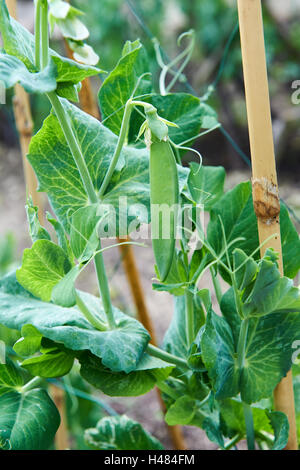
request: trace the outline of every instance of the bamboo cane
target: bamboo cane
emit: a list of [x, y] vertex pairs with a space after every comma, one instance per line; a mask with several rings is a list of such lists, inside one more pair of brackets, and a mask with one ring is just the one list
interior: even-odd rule
[[[273, 235], [271, 239], [265, 243], [261, 251], [261, 257], [267, 248], [272, 247], [279, 255], [278, 265], [283, 276], [283, 269], [279, 214], [280, 208], [274, 148], [266, 62], [265, 51], [261, 0], [238, 0], [238, 7], [243, 65], [250, 142], [252, 162], [252, 173], [253, 201], [257, 219], [260, 243], [264, 242]], [[292, 450], [298, 450], [297, 439], [292, 375], [290, 371], [285, 378], [279, 383], [274, 392], [275, 408], [287, 415], [290, 427], [288, 444], [285, 449]]]
[[[153, 324], [146, 305], [143, 289], [133, 250], [130, 245], [120, 245], [119, 247], [121, 254], [124, 268], [129, 285], [136, 308], [139, 319], [143, 325], [150, 333], [152, 344], [157, 345]], [[82, 110], [99, 120], [101, 120], [101, 115], [93, 94], [90, 79], [88, 78], [82, 82], [82, 87], [79, 95], [80, 101], [80, 106]], [[181, 428], [180, 426], [170, 426], [166, 425], [171, 439], [175, 449], [180, 450], [185, 450], [186, 448]], [[165, 405], [162, 399], [160, 391], [157, 389], [158, 396], [161, 408], [165, 415]], [[66, 40], [65, 42], [66, 49], [69, 57], [73, 59], [73, 54]], [[118, 238], [119, 243], [130, 241], [130, 237]]]
[[[29, 151], [29, 147], [33, 132], [33, 124], [31, 112], [29, 96], [21, 86], [18, 83], [15, 87], [15, 95], [13, 101], [14, 114], [16, 125], [19, 135], [26, 186], [28, 195], [31, 195], [34, 205], [39, 208], [38, 214], [41, 225], [44, 221], [43, 207], [44, 207], [42, 196], [41, 194], [37, 192], [37, 180], [34, 172], [26, 157]], [[61, 417], [61, 423], [55, 437], [55, 446], [57, 450], [65, 450], [68, 446], [68, 442], [66, 426], [65, 409], [65, 404], [63, 392], [54, 385], [50, 385], [50, 391], [56, 404]], [[10, 15], [17, 20], [17, 0], [6, 0], [7, 5]]]

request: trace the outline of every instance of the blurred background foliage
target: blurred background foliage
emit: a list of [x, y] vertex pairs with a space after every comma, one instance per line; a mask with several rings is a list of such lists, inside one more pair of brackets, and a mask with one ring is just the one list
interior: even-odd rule
[[[237, 20], [236, 2], [232, 0], [90, 0], [72, 0], [72, 4], [85, 13], [84, 21], [90, 31], [89, 42], [100, 56], [100, 66], [108, 72], [113, 69], [119, 57], [124, 43], [127, 39], [134, 40], [139, 37], [148, 51], [154, 78], [156, 81], [159, 71], [151, 38], [156, 37], [169, 58], [174, 58], [178, 53], [177, 38], [183, 32], [193, 28], [196, 33], [196, 42], [192, 58], [186, 69], [186, 76], [194, 91], [199, 96], [204, 96], [210, 84], [216, 85], [216, 89], [209, 98], [209, 103], [218, 111], [221, 123], [248, 156], [249, 150], [240, 47]], [[296, 178], [299, 167], [300, 133], [298, 124], [300, 116], [300, 107], [291, 104], [292, 82], [300, 78], [300, 0], [263, 0], [266, 45], [270, 84], [276, 151], [280, 174], [288, 173], [291, 177]], [[204, 163], [207, 159], [212, 164], [222, 164], [228, 169], [244, 168], [245, 163], [237, 157], [230, 144], [219, 131], [201, 140], [200, 149], [204, 157]], [[14, 127], [12, 113], [1, 107], [1, 118], [3, 123], [0, 135], [0, 139], [9, 145], [17, 145], [18, 141]], [[33, 102], [35, 129], [39, 128], [49, 109], [47, 101], [35, 95]], [[26, 18], [33, 2], [24, 0], [19, 2], [19, 16], [22, 23], [26, 25]], [[63, 53], [65, 47], [57, 34], [53, 42], [53, 47]], [[190, 93], [191, 88], [180, 83], [177, 88]], [[96, 93], [100, 84], [98, 78], [94, 84]], [[226, 48], [230, 39], [230, 48]]]
[[[216, 89], [209, 98], [209, 103], [218, 111], [221, 123], [248, 156], [249, 150], [239, 36], [237, 26], [236, 2], [232, 0], [90, 0], [72, 0], [72, 4], [85, 13], [84, 21], [90, 31], [89, 42], [100, 56], [100, 66], [105, 70], [109, 71], [113, 69], [119, 57], [124, 43], [127, 39], [134, 40], [139, 36], [148, 52], [155, 81], [159, 72], [151, 39], [156, 36], [169, 59], [178, 55], [177, 38], [183, 32], [193, 28], [196, 33], [196, 42], [192, 58], [186, 69], [186, 76], [195, 93], [199, 96], [205, 95], [210, 84], [214, 84]], [[299, 166], [300, 134], [298, 123], [300, 116], [300, 107], [291, 104], [292, 82], [300, 78], [300, 0], [263, 0], [266, 45], [272, 103], [272, 110], [276, 150], [280, 173], [289, 173], [291, 177], [296, 178]], [[228, 169], [244, 168], [245, 163], [235, 155], [230, 144], [219, 131], [202, 139], [200, 149], [204, 157], [204, 161], [208, 160], [212, 164], [222, 164]], [[18, 140], [13, 125], [12, 113], [1, 107], [2, 127], [0, 137], [5, 143], [17, 145]], [[35, 128], [38, 129], [49, 110], [46, 100], [39, 97], [33, 97]], [[25, 23], [33, 1], [19, 1], [19, 15], [21, 22]], [[64, 54], [64, 46], [57, 34], [53, 42], [53, 47]], [[191, 88], [182, 83], [177, 88], [190, 93]], [[96, 93], [100, 84], [98, 78], [94, 84]]]

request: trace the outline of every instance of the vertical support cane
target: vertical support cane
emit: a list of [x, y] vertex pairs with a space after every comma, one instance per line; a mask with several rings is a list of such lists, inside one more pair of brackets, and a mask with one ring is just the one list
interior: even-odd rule
[[[266, 241], [269, 237], [273, 236], [263, 247], [261, 251], [261, 257], [267, 248], [272, 247], [279, 255], [278, 265], [283, 276], [283, 269], [279, 214], [280, 209], [272, 127], [265, 50], [261, 0], [238, 0], [238, 7], [243, 65], [250, 142], [252, 163], [252, 172], [253, 202], [257, 219], [260, 244]], [[275, 408], [287, 415], [290, 427], [289, 438], [286, 450], [298, 450], [297, 440], [292, 375], [290, 371], [285, 378], [279, 383], [274, 392]]]

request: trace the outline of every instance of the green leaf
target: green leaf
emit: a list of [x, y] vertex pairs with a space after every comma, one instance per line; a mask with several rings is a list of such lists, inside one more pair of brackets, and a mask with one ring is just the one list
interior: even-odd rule
[[52, 302], [63, 307], [73, 307], [76, 303], [76, 297], [75, 282], [81, 271], [80, 265], [76, 265], [56, 284], [52, 290], [51, 294], [51, 298]]
[[75, 103], [79, 102], [79, 98], [80, 84], [74, 84], [71, 82], [65, 81], [67, 82], [61, 82], [57, 83], [57, 87], [56, 91], [57, 95], [70, 101], [77, 102]]
[[[77, 168], [58, 121], [54, 115], [50, 115], [45, 121], [42, 128], [31, 141], [29, 159], [37, 175], [39, 183], [39, 190], [47, 192], [55, 213], [66, 229], [70, 228], [70, 217], [77, 210], [88, 205], [88, 200]], [[137, 218], [141, 222], [148, 222], [148, 211], [142, 211], [137, 205], [142, 204], [149, 208], [149, 152], [145, 149], [138, 150], [126, 146], [122, 152], [123, 158], [127, 163], [121, 172], [115, 172], [106, 193], [103, 198], [101, 206], [103, 210], [111, 204], [116, 210], [117, 217], [128, 217], [128, 224]], [[64, 106], [69, 116], [71, 123], [89, 169], [94, 186], [97, 193], [105, 176], [117, 143], [117, 137], [113, 134], [97, 120], [89, 116], [72, 105], [63, 102]], [[127, 209], [130, 208], [130, 216], [120, 202], [120, 197], [124, 198], [126, 194]], [[184, 176], [185, 182], [187, 177], [185, 171]]]
[[277, 312], [287, 313], [292, 312], [300, 313], [300, 292], [299, 288], [294, 287], [292, 280], [285, 277], [281, 277], [280, 273], [276, 265], [264, 257], [260, 264], [259, 269], [251, 294], [247, 293], [248, 295], [247, 301], [243, 305], [243, 311], [246, 316], [261, 316]]
[[85, 441], [88, 446], [95, 450], [163, 450], [162, 444], [150, 434], [137, 422], [128, 418], [125, 414], [121, 416], [107, 417], [101, 419], [97, 424], [96, 428], [92, 428], [85, 431]]
[[84, 379], [107, 395], [112, 396], [138, 396], [149, 392], [155, 385], [158, 381], [165, 380], [175, 366], [145, 354], [144, 354], [136, 366], [135, 370], [129, 373], [119, 372], [113, 372], [105, 367], [99, 359], [94, 356], [86, 355], [80, 357], [81, 368], [80, 373]]
[[13, 364], [14, 363], [10, 363], [8, 364], [0, 364], [0, 397], [7, 393], [10, 393], [13, 389], [17, 389], [23, 386], [23, 381], [22, 377], [16, 368]]
[[27, 220], [28, 218], [30, 237], [31, 235], [32, 242], [34, 242], [41, 239], [51, 240], [50, 234], [48, 232], [40, 223], [38, 216], [38, 207], [33, 205], [32, 199], [29, 199], [26, 206]]
[[40, 298], [45, 301], [50, 301], [53, 287], [71, 270], [72, 266], [67, 256], [63, 250], [52, 242], [48, 240], [37, 240], [34, 244], [31, 249], [25, 249], [23, 255], [22, 267], [17, 272], [17, 278], [19, 283], [27, 290], [35, 296]]
[[287, 416], [283, 413], [278, 411], [267, 413], [271, 425], [274, 431], [275, 438], [273, 443], [272, 450], [281, 450], [285, 448], [287, 444], [289, 436], [289, 424]]
[[230, 327], [224, 318], [219, 317], [212, 310], [208, 314], [204, 332], [201, 337], [200, 349], [201, 347], [203, 361], [208, 371], [209, 376], [212, 382], [214, 391], [217, 399], [236, 396], [239, 392], [239, 372], [235, 358], [235, 350], [232, 332]]
[[211, 311], [208, 316], [204, 332], [201, 339], [201, 345], [202, 357], [212, 383], [217, 399], [233, 397], [240, 393], [243, 401], [250, 403], [256, 402], [271, 395], [275, 387], [291, 368], [291, 360], [293, 351], [292, 346], [293, 341], [299, 337], [300, 317], [299, 313], [278, 312], [259, 318], [250, 318], [245, 351], [245, 359], [243, 368], [238, 368], [237, 344], [241, 323], [235, 305], [233, 289], [232, 288], [223, 296], [221, 307], [222, 312], [225, 318], [221, 318]]
[[190, 424], [194, 417], [197, 409], [197, 404], [195, 400], [188, 396], [182, 396], [175, 401], [169, 408], [165, 416], [165, 420], [167, 424], [171, 426], [179, 424], [180, 425], [186, 425]]
[[47, 93], [56, 90], [56, 69], [52, 61], [50, 61], [48, 66], [42, 71], [37, 73], [31, 73], [26, 67], [20, 59], [7, 54], [0, 54], [0, 79], [7, 90], [18, 83], [29, 93]]
[[256, 276], [258, 269], [258, 265], [253, 259], [248, 257], [243, 251], [239, 249], [235, 249], [233, 252], [233, 265], [234, 271], [236, 271], [234, 275], [237, 287], [239, 291], [243, 291], [253, 281]]
[[74, 256], [82, 263], [89, 260], [93, 255], [99, 246], [99, 239], [97, 231], [97, 225], [100, 219], [100, 215], [97, 215], [98, 209], [98, 205], [91, 205], [78, 209], [72, 216], [70, 236], [70, 243]]
[[211, 107], [204, 103], [201, 103], [200, 99], [192, 95], [185, 93], [176, 93], [163, 96], [159, 95], [155, 95], [151, 97], [150, 101], [157, 109], [160, 116], [176, 124], [179, 127], [173, 127], [169, 128], [169, 138], [178, 145], [188, 140], [190, 145], [200, 132], [201, 128], [206, 129], [211, 128], [218, 124], [216, 112]]
[[0, 406], [1, 410], [0, 419], [0, 448], [6, 450], [45, 450], [49, 448], [53, 440], [60, 423], [60, 419], [58, 411], [46, 392], [40, 389], [35, 389], [22, 394], [17, 392], [8, 393], [0, 397]]
[[[135, 369], [144, 352], [150, 338], [148, 333], [138, 321], [125, 315], [115, 307], [114, 314], [117, 324], [116, 329], [105, 331], [96, 331], [83, 316], [77, 307], [65, 308], [36, 299], [19, 285], [14, 275], [10, 275], [0, 280], [0, 323], [12, 329], [21, 330], [22, 326], [29, 324], [33, 326], [45, 337], [59, 343], [63, 343], [66, 348], [75, 351], [89, 350], [96, 356], [101, 358], [104, 365], [114, 371], [123, 371], [128, 373]], [[87, 306], [104, 324], [106, 319], [103, 309], [102, 303], [100, 299], [85, 293], [79, 293]]]
[[13, 348], [17, 354], [23, 357], [27, 357], [32, 355], [39, 351], [41, 346], [42, 340], [42, 334], [32, 325], [29, 324], [22, 327], [21, 332], [22, 337], [15, 343]]
[[[19, 23], [10, 17], [4, 0], [0, 0], [0, 30], [2, 35], [5, 52], [17, 58], [23, 62], [30, 72], [37, 72], [37, 69], [35, 65], [35, 41], [33, 35]], [[86, 78], [97, 74], [101, 72], [101, 70], [94, 67], [83, 65], [69, 59], [61, 57], [54, 51], [50, 49], [50, 56], [56, 67], [57, 74], [56, 79], [57, 82], [69, 82], [73, 84], [78, 83]]]
[[48, 222], [52, 225], [55, 230], [57, 238], [58, 244], [63, 250], [69, 258], [72, 263], [73, 263], [74, 259], [74, 257], [71, 249], [69, 240], [66, 236], [64, 229], [61, 223], [51, 216], [51, 214], [47, 212], [46, 214]]
[[[187, 338], [186, 331], [185, 297], [174, 297], [174, 313], [172, 321], [165, 335], [163, 342], [163, 348], [170, 353], [178, 357], [187, 358], [189, 357], [189, 352], [190, 346]], [[203, 323], [203, 310], [201, 306], [198, 302], [197, 295], [194, 300], [194, 316], [195, 332], [199, 330]]]
[[[138, 40], [132, 43], [127, 42], [124, 47], [123, 54], [115, 68], [104, 81], [99, 92], [99, 100], [103, 121], [108, 128], [117, 135], [119, 135], [123, 117], [125, 104], [132, 95], [137, 96], [151, 93], [152, 88], [151, 79], [148, 74], [141, 79], [142, 75], [149, 72], [149, 67], [146, 56], [145, 49]], [[132, 118], [133, 123], [137, 113], [133, 113]]]
[[201, 166], [195, 163], [190, 163], [191, 170], [188, 181], [188, 189], [194, 201], [198, 204], [203, 204], [206, 211], [210, 211], [216, 202], [222, 197], [224, 193], [225, 171], [223, 167]]
[[[229, 249], [229, 254], [231, 258], [234, 248], [240, 248], [248, 255], [252, 254], [254, 250], [258, 248], [259, 244], [256, 216], [253, 207], [251, 183], [247, 182], [238, 184], [233, 190], [226, 193], [214, 206], [211, 212], [211, 219], [208, 226], [207, 233], [208, 240], [218, 255], [223, 250], [224, 244], [221, 226], [219, 216], [221, 217], [225, 231], [227, 244], [239, 237], [244, 237], [245, 241], [240, 241], [232, 245]], [[285, 276], [292, 278], [295, 277], [300, 268], [300, 240], [297, 232], [290, 219], [287, 209], [282, 204], [281, 208], [280, 219], [284, 272]], [[259, 259], [259, 251], [256, 252], [255, 259]], [[225, 276], [227, 281], [229, 276]], [[224, 257], [223, 261], [227, 262]]]
[[73, 365], [74, 361], [74, 356], [62, 350], [56, 349], [54, 351], [24, 360], [21, 365], [24, 368], [31, 374], [35, 376], [47, 378], [52, 378], [61, 377], [69, 373]]

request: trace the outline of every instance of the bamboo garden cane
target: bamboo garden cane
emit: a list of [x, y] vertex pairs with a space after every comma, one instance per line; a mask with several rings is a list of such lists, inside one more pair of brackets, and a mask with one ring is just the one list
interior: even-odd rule
[[[37, 180], [34, 172], [26, 156], [28, 152], [33, 130], [33, 124], [29, 96], [18, 83], [15, 87], [15, 95], [13, 101], [14, 114], [16, 125], [19, 135], [27, 192], [32, 198], [34, 205], [39, 208], [39, 218], [41, 225], [44, 221], [44, 216], [43, 212], [44, 206], [42, 197], [37, 191]], [[61, 423], [55, 437], [55, 446], [57, 450], [63, 450], [68, 448], [68, 440], [66, 422], [65, 397], [63, 390], [53, 385], [50, 385], [50, 392], [55, 403], [59, 411], [61, 418]], [[10, 14], [13, 18], [17, 18], [17, 0], [6, 0], [7, 6]]]
[[[149, 332], [152, 339], [150, 343], [157, 345], [153, 324], [149, 313], [147, 307], [144, 294], [140, 276], [133, 249], [130, 245], [120, 245], [119, 247], [125, 272], [136, 308], [139, 320]], [[101, 116], [93, 92], [90, 79], [86, 78], [82, 83], [82, 87], [79, 94], [80, 106], [82, 110], [99, 120], [101, 120]], [[186, 448], [181, 428], [180, 426], [170, 426], [166, 425], [171, 439], [176, 450], [185, 450]], [[157, 389], [158, 396], [161, 408], [164, 414], [166, 410], [159, 389]], [[65, 43], [68, 56], [73, 59], [73, 54], [66, 40]], [[118, 242], [122, 243], [130, 240], [130, 236], [125, 238], [118, 238]]]
[[[245, 88], [250, 143], [252, 163], [252, 182], [254, 207], [257, 218], [260, 244], [269, 238], [261, 250], [262, 257], [267, 248], [272, 247], [279, 255], [279, 269], [283, 276], [283, 269], [279, 214], [280, 208], [272, 128], [267, 72], [261, 0], [238, 0], [238, 7]], [[283, 412], [287, 415], [290, 427], [289, 438], [286, 449], [291, 450], [298, 450], [297, 439], [292, 375], [290, 371], [287, 376], [279, 383], [274, 392], [275, 409]]]

